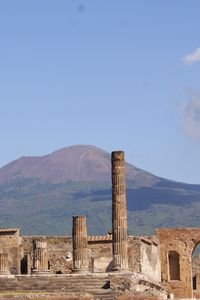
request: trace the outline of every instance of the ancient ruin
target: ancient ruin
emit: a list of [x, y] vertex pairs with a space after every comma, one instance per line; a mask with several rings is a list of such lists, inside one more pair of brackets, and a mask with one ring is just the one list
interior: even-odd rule
[[125, 164], [124, 153], [121, 151], [116, 152], [112, 152], [112, 220], [113, 250], [113, 271], [121, 270], [121, 271], [129, 269], [128, 268], [127, 242], [127, 220], [126, 199]]
[[104, 236], [87, 236], [86, 216], [74, 216], [72, 221], [72, 236], [20, 236], [19, 229], [15, 228], [0, 229], [0, 291], [33, 291], [74, 295], [81, 295], [88, 294], [103, 298], [120, 295], [143, 296], [155, 299], [178, 298], [198, 298], [200, 294], [200, 274], [197, 268], [192, 274], [192, 253], [200, 241], [200, 228], [162, 228], [155, 230], [155, 234], [149, 237], [127, 236], [127, 229], [126, 190], [124, 152], [116, 151], [112, 153], [112, 231]]
[[33, 266], [32, 273], [35, 274], [46, 274], [44, 273], [48, 272], [48, 260], [47, 243], [46, 238], [37, 238], [39, 239], [34, 239], [33, 244]]
[[86, 217], [82, 216], [74, 216], [73, 219], [72, 240], [73, 238], [73, 272], [84, 273], [88, 271], [88, 241], [87, 232], [86, 221]]
[[8, 254], [6, 253], [1, 253], [0, 256], [0, 275], [6, 275], [10, 274], [9, 270], [8, 261]]

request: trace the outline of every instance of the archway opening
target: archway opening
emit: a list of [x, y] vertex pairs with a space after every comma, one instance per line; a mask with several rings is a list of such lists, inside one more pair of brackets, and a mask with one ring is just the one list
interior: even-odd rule
[[194, 291], [198, 291], [200, 294], [200, 243], [198, 243], [196, 247], [194, 249], [192, 255], [192, 286]]
[[172, 280], [180, 280], [180, 255], [175, 251], [169, 251], [168, 255], [169, 267], [169, 279]]

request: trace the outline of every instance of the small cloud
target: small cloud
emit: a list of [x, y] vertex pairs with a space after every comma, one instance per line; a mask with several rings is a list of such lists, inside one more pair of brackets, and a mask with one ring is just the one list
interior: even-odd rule
[[192, 64], [200, 61], [200, 47], [198, 48], [193, 52], [192, 53], [187, 55], [183, 57], [183, 61], [187, 64], [191, 64], [190, 65]]
[[189, 100], [182, 106], [182, 113], [181, 115], [182, 119], [182, 123], [184, 130], [188, 136], [189, 135], [192, 138], [196, 140], [200, 140], [200, 93], [196, 93], [192, 92], [189, 96]]

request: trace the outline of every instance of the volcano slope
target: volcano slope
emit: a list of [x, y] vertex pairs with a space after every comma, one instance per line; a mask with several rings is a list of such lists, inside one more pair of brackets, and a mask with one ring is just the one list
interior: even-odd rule
[[[0, 168], [0, 227], [20, 227], [22, 234], [32, 235], [36, 234], [55, 235], [62, 235], [71, 234], [71, 219], [73, 215], [86, 215], [89, 234], [106, 234], [111, 227], [111, 173], [110, 154], [104, 150], [88, 145], [77, 145], [57, 150], [51, 154], [39, 157], [22, 157]], [[154, 175], [129, 164], [126, 164], [127, 182], [127, 199], [129, 234], [137, 235], [152, 234], [155, 227], [177, 227], [200, 226], [200, 185], [194, 185], [167, 180]]]

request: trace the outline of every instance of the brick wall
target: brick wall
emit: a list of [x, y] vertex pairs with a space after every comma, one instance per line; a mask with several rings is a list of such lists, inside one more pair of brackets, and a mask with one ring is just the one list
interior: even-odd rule
[[[160, 248], [161, 268], [161, 277], [163, 285], [169, 293], [173, 293], [176, 298], [192, 298], [193, 294], [192, 285], [192, 254], [194, 249], [200, 240], [200, 228], [165, 228], [161, 229], [157, 229], [156, 232], [158, 239]], [[169, 253], [175, 251], [179, 256], [180, 278], [176, 280], [172, 279], [170, 281], [169, 258]]]

